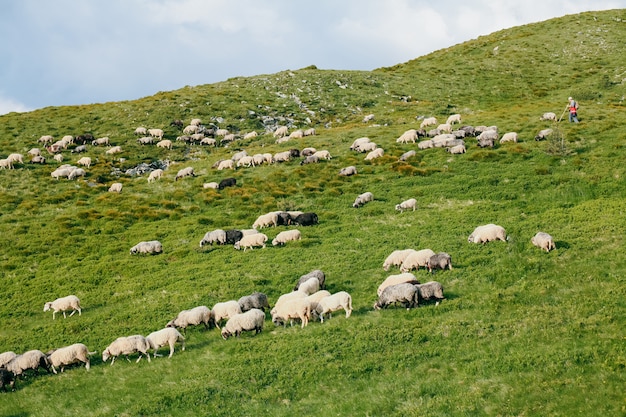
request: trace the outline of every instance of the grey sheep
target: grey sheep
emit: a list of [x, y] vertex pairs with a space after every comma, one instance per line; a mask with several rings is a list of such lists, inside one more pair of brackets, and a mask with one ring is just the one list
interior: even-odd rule
[[451, 256], [447, 253], [441, 252], [431, 256], [428, 260], [427, 265], [428, 271], [432, 273], [433, 269], [438, 269], [445, 270], [447, 266], [448, 270], [452, 270], [451, 260]]
[[437, 300], [436, 305], [438, 305], [440, 301], [444, 299], [443, 288], [442, 284], [436, 281], [432, 281], [422, 284], [416, 284], [415, 286], [418, 291], [419, 300], [424, 301]]
[[38, 370], [40, 367], [45, 369], [50, 373], [50, 364], [46, 355], [39, 350], [31, 350], [15, 357], [5, 365], [5, 368], [17, 376], [19, 376], [29, 369], [34, 370]]
[[324, 290], [325, 286], [325, 275], [323, 271], [319, 270], [314, 270], [300, 277], [298, 281], [293, 290], [293, 291], [297, 291], [299, 289], [300, 285], [307, 281], [311, 278], [314, 277], [318, 279], [319, 283], [319, 288]]
[[268, 311], [271, 307], [266, 294], [259, 292], [255, 292], [253, 293], [239, 298], [238, 303], [242, 312], [248, 311], [254, 308], [264, 311], [267, 307]]
[[409, 283], [402, 283], [400, 284], [393, 285], [384, 289], [374, 305], [374, 309], [380, 309], [387, 308], [390, 304], [401, 303], [407, 310], [418, 306], [418, 289], [416, 285]]

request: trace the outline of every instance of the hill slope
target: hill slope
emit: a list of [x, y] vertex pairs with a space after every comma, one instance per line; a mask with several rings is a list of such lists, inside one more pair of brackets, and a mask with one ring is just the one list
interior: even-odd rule
[[[371, 71], [321, 71], [313, 67], [164, 92], [134, 101], [46, 109], [0, 117], [0, 156], [37, 147], [39, 136], [93, 133], [123, 147], [122, 155], [106, 155], [106, 148], [90, 146], [87, 153], [94, 161], [83, 180], [55, 180], [49, 175], [60, 163], [16, 164], [16, 170], [0, 170], [0, 268], [2, 280], [0, 351], [48, 350], [80, 341], [96, 351], [89, 373], [82, 368], [68, 369], [61, 375], [31, 375], [17, 383], [18, 391], [1, 396], [0, 415], [277, 415], [616, 415], [623, 412], [624, 352], [624, 175], [626, 58], [619, 50], [626, 40], [624, 9], [570, 16], [499, 32], [392, 67]], [[119, 335], [147, 334], [162, 327], [182, 309], [234, 299], [257, 290], [268, 294], [272, 305], [281, 294], [291, 291], [298, 277], [316, 268], [325, 271], [330, 292], [349, 291], [355, 310], [347, 320], [340, 311], [323, 323], [277, 329], [267, 317], [263, 333], [224, 341], [217, 330], [187, 329], [187, 351], [151, 361], [103, 363], [99, 355]], [[454, 269], [432, 273], [416, 271], [419, 281], [437, 280], [444, 285], [446, 299], [438, 306], [428, 303], [416, 309], [372, 310], [378, 285], [390, 274], [380, 267], [391, 250], [429, 248], [450, 253]], [[458, 111], [467, 125], [498, 125], [500, 133], [517, 130], [521, 142], [482, 150], [468, 137], [466, 155], [451, 155], [443, 149], [418, 150], [415, 144], [397, 144], [396, 137], [430, 115], [442, 120]], [[302, 241], [243, 252], [227, 246], [199, 247], [198, 242], [209, 229], [249, 228], [258, 215], [275, 210], [315, 211], [321, 223], [301, 228]], [[210, 167], [243, 148], [250, 154], [308, 147], [330, 150], [332, 160], [301, 166], [299, 160], [223, 172]], [[174, 140], [182, 133], [169, 122], [197, 118], [241, 135], [254, 129], [260, 136], [213, 148]], [[73, 293], [83, 301], [83, 315], [53, 320], [41, 308], [44, 302]], [[495, 223], [505, 226], [510, 240], [481, 246], [466, 242], [475, 225]], [[581, 101], [580, 125], [539, 121], [544, 111], [562, 112], [568, 94]], [[175, 144], [171, 150], [138, 144], [133, 132], [137, 126], [160, 127]], [[348, 149], [354, 139], [366, 135], [385, 149], [385, 156], [370, 162]], [[150, 185], [144, 176], [125, 175], [126, 170], [154, 161], [170, 161], [163, 179]], [[278, 125], [296, 128], [316, 127], [317, 135], [278, 144], [268, 131]], [[161, 240], [165, 253], [155, 256], [131, 256], [127, 250], [140, 240]], [[557, 249], [547, 254], [532, 246], [529, 240], [539, 229], [555, 236]], [[238, 186], [222, 190], [203, 189], [202, 184], [233, 176]], [[412, 197], [418, 200], [418, 210], [399, 214], [393, 205]], [[371, 190], [376, 200], [358, 209], [351, 208], [356, 195]], [[549, 127], [558, 132], [550, 141], [535, 142], [536, 131]], [[192, 165], [198, 176], [174, 181], [177, 170]], [[338, 177], [339, 168], [354, 164], [360, 173], [352, 177]], [[416, 157], [401, 163], [397, 158], [407, 150], [416, 149]], [[120, 195], [106, 192], [112, 182], [124, 184]], [[65, 162], [75, 163], [81, 155], [64, 150]], [[287, 227], [262, 229], [271, 239]]]

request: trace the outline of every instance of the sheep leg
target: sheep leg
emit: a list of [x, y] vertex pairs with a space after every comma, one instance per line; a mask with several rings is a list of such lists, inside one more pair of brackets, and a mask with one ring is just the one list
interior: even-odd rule
[[111, 366], [112, 366], [116, 358], [116, 356], [114, 356], [112, 357]]
[[64, 310], [63, 313], [64, 319], [68, 317], [66, 317], [66, 313]]
[[68, 316], [70, 317], [74, 315], [77, 310], [73, 310], [71, 314]]
[[173, 341], [171, 341], [169, 345], [170, 347], [170, 352], [169, 357], [170, 359], [173, 355], [174, 351], [174, 346], [175, 342]]

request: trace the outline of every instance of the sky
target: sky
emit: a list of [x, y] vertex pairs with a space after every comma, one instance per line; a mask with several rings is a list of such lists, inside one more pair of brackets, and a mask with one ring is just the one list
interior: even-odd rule
[[14, 111], [22, 112], [50, 106], [76, 105], [131, 100], [185, 87], [219, 82], [235, 77], [269, 74], [315, 65], [321, 69], [348, 70], [371, 70], [395, 65], [503, 29], [586, 11], [626, 8], [625, 0], [279, 0], [0, 0], [0, 115]]

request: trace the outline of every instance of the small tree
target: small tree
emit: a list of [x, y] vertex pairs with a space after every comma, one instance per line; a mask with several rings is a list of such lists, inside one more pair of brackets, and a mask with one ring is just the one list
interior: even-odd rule
[[548, 140], [546, 151], [549, 155], [558, 156], [566, 156], [571, 154], [571, 150], [569, 149], [565, 140], [565, 136], [558, 127], [556, 122], [552, 133], [548, 136], [547, 140]]

